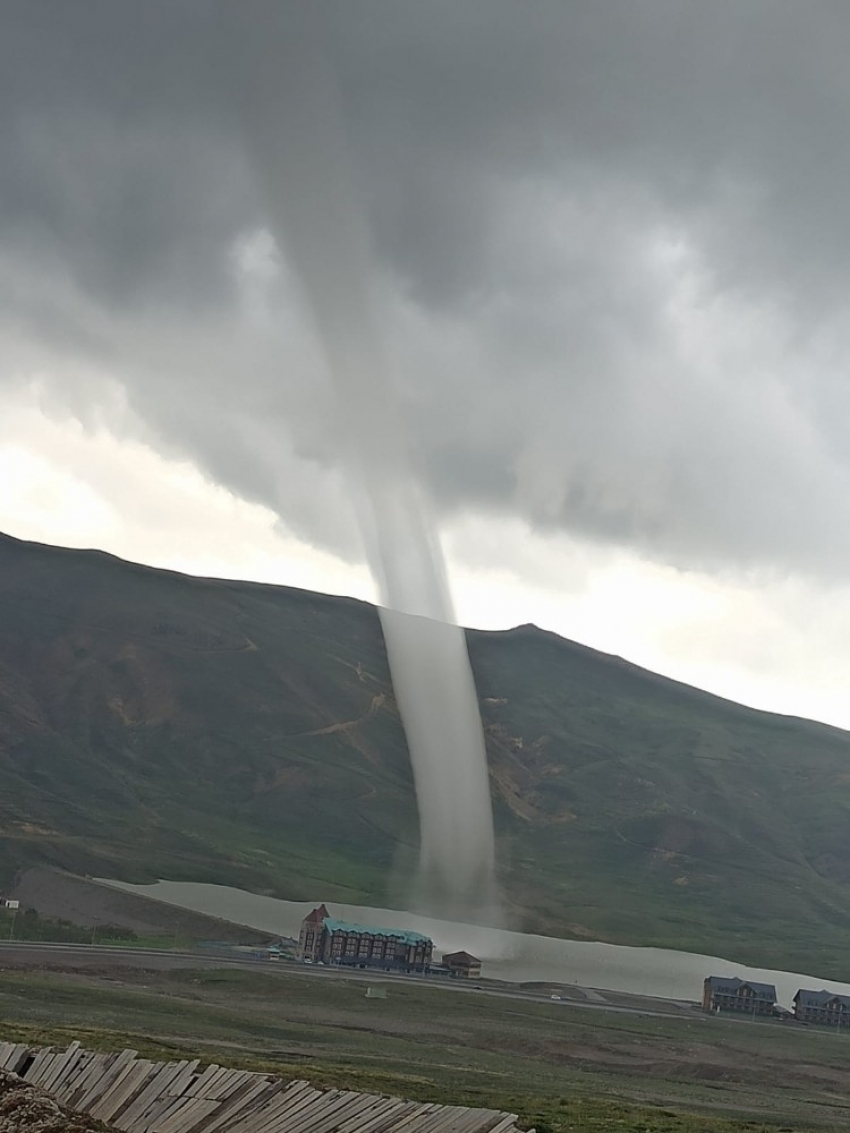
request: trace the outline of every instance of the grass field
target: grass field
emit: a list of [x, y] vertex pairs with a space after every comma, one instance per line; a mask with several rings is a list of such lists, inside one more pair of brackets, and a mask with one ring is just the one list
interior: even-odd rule
[[844, 1128], [850, 1123], [848, 1038], [811, 1029], [705, 1018], [657, 1018], [583, 1010], [553, 1003], [501, 999], [482, 994], [391, 982], [386, 999], [367, 999], [363, 980], [310, 975], [283, 967], [261, 972], [223, 970], [154, 972], [124, 968], [90, 972], [0, 971], [0, 1037], [21, 1041], [63, 1043], [75, 1037], [96, 1048], [132, 1047], [160, 1057], [183, 1057], [188, 1050], [205, 1060], [272, 1071], [324, 1084], [512, 1110], [540, 1130], [565, 1131], [615, 1130], [625, 1133], [730, 1133], [742, 1130]]
[[[410, 765], [376, 610], [362, 603], [285, 588], [192, 578], [121, 562], [102, 554], [37, 546], [0, 536], [0, 710], [5, 758], [0, 806], [0, 892], [11, 892], [21, 874], [36, 866], [139, 882], [163, 878], [212, 882], [291, 899], [403, 907], [418, 854], [418, 823]], [[848, 826], [850, 734], [809, 722], [754, 712], [528, 626], [500, 633], [469, 632], [468, 641], [486, 737], [501, 884], [511, 926], [548, 935], [675, 948], [846, 980], [850, 905]]]

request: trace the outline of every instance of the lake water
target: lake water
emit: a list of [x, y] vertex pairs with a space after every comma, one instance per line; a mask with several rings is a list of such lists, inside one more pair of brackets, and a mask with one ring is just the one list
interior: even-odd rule
[[[803, 974], [759, 969], [715, 957], [668, 950], [559, 939], [436, 920], [416, 913], [334, 903], [328, 907], [333, 916], [382, 928], [413, 929], [430, 935], [438, 952], [465, 949], [484, 960], [483, 976], [515, 982], [540, 981], [677, 999], [700, 1000], [703, 980], [707, 975], [732, 976], [776, 984], [778, 1001], [788, 1008], [798, 987], [822, 988], [850, 995], [850, 985]], [[279, 900], [224, 886], [199, 883], [164, 881], [142, 886], [100, 878], [103, 883], [197, 912], [215, 916], [273, 934], [297, 937], [302, 918], [321, 901], [304, 903]]]

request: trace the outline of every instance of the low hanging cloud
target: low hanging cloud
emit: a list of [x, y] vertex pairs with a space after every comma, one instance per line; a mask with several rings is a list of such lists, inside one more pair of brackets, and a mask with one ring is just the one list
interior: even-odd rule
[[[373, 239], [382, 324], [425, 480], [442, 516], [476, 513], [520, 518], [541, 532], [564, 530], [681, 566], [715, 570], [764, 568], [836, 579], [850, 564], [850, 453], [844, 435], [850, 396], [844, 370], [848, 347], [850, 157], [841, 131], [850, 109], [845, 57], [850, 15], [835, 5], [683, 5], [665, 0], [537, 3], [356, 0], [327, 5], [327, 48], [344, 100], [349, 142]], [[344, 430], [286, 259], [273, 241], [254, 169], [236, 63], [242, 18], [269, 29], [251, 38], [282, 69], [293, 46], [263, 1], [223, 9], [212, 2], [65, 5], [34, 0], [6, 7], [0, 54], [0, 324], [3, 384], [39, 381], [47, 403], [192, 461], [238, 494], [274, 506], [299, 536], [351, 558], [361, 553], [346, 493]]]

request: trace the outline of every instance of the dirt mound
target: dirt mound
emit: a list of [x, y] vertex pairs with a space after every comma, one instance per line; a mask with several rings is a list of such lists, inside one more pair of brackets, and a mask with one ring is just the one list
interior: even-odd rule
[[90, 1117], [76, 1113], [60, 1105], [38, 1088], [28, 1084], [16, 1075], [0, 1070], [0, 1133], [82, 1133], [102, 1133], [108, 1127]]

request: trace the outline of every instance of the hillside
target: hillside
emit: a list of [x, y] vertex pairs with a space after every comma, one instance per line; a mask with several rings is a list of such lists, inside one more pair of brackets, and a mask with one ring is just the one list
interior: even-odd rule
[[[158, 876], [224, 882], [289, 898], [398, 903], [416, 856], [417, 827], [411, 775], [375, 610], [365, 603], [280, 587], [194, 578], [129, 564], [102, 553], [59, 549], [0, 538], [0, 885], [26, 865], [53, 864], [81, 873], [150, 881]], [[850, 734], [814, 723], [749, 710], [526, 625], [505, 633], [468, 633], [487, 737], [502, 879], [515, 927], [622, 942], [678, 947], [850, 979], [846, 946], [850, 923]]]

